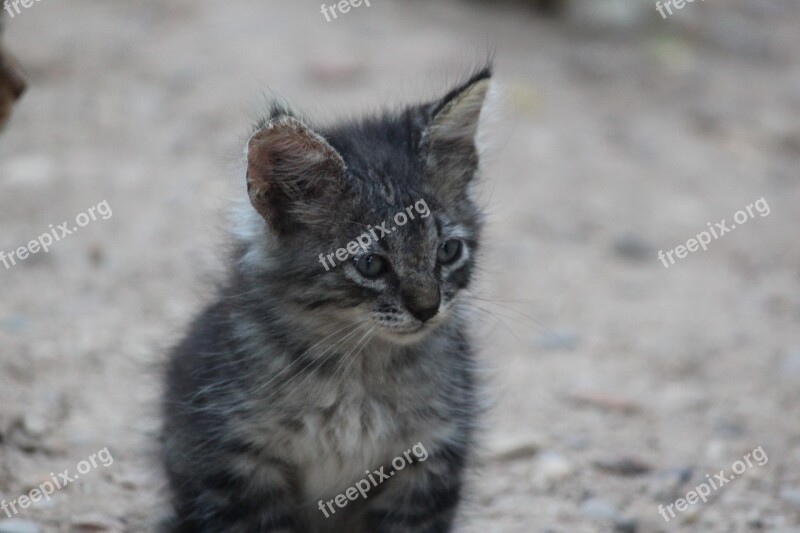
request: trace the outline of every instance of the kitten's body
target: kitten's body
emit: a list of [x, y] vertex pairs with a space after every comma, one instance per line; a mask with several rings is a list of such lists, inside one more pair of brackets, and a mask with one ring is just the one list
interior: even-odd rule
[[[470, 453], [476, 410], [472, 356], [458, 306], [458, 293], [468, 285], [477, 247], [481, 217], [467, 194], [477, 168], [474, 136], [489, 74], [484, 70], [436, 104], [411, 108], [395, 119], [385, 117], [317, 134], [282, 110], [275, 109], [249, 142], [248, 184], [254, 209], [239, 234], [234, 270], [218, 301], [196, 320], [187, 338], [175, 349], [168, 371], [165, 410], [165, 461], [176, 509], [175, 532], [449, 532], [460, 497], [463, 469]], [[389, 266], [378, 276], [362, 276], [359, 264], [346, 263], [329, 272], [319, 265], [317, 254], [350, 241], [369, 223], [378, 224], [424, 197], [434, 216], [410, 223], [370, 247], [368, 258], [380, 254]], [[384, 465], [416, 443], [422, 443], [429, 454], [427, 461], [414, 463], [355, 500], [326, 518], [319, 502], [327, 502]], [[440, 249], [449, 238], [464, 242], [457, 259], [444, 263]]]

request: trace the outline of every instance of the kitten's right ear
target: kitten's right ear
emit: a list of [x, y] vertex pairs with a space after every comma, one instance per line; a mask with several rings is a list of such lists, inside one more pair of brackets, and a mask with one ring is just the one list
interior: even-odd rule
[[287, 115], [264, 122], [247, 143], [247, 187], [251, 203], [256, 210], [278, 234], [286, 234], [298, 226], [307, 226], [322, 223], [330, 220], [329, 208], [345, 190], [345, 163], [341, 156], [327, 141], [296, 118]]
[[480, 118], [491, 82], [491, 67], [487, 66], [474, 74], [466, 81], [452, 90], [442, 99], [430, 106], [431, 119], [427, 129], [424, 133], [424, 140], [427, 151], [427, 164], [432, 173], [432, 179], [443, 195], [453, 198], [466, 191], [478, 167], [479, 157], [476, 141]]

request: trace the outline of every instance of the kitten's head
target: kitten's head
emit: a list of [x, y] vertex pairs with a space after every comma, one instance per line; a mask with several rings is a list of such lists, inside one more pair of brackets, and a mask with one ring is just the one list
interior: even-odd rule
[[285, 109], [275, 106], [247, 143], [247, 187], [252, 206], [260, 217], [260, 228], [245, 241], [249, 243], [239, 263], [271, 286], [271, 293], [300, 313], [305, 319], [328, 324], [358, 324], [395, 343], [409, 343], [420, 339], [451, 315], [460, 292], [468, 287], [473, 274], [479, 241], [480, 213], [471, 198], [470, 187], [477, 176], [479, 161], [475, 138], [490, 79], [490, 69], [481, 70], [437, 101], [353, 123], [327, 128], [314, 128]]

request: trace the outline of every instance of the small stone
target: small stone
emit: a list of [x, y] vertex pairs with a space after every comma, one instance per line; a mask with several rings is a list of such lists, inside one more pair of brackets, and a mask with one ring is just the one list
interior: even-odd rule
[[657, 472], [655, 476], [655, 484], [652, 490], [653, 497], [658, 501], [663, 502], [669, 502], [673, 501], [686, 492], [681, 489], [692, 479], [693, 471], [691, 467], [679, 467]]
[[601, 392], [596, 392], [586, 391], [584, 392], [578, 392], [570, 395], [570, 399], [580, 406], [589, 406], [608, 411], [613, 411], [625, 414], [633, 414], [641, 411], [640, 407], [628, 399]]
[[638, 524], [636, 520], [632, 518], [620, 518], [615, 521], [614, 525], [616, 533], [636, 533], [638, 530]]
[[489, 454], [491, 458], [497, 461], [511, 461], [530, 458], [536, 455], [543, 447], [542, 439], [538, 435], [530, 434], [517, 435], [504, 435], [494, 438], [489, 444]]
[[560, 481], [571, 475], [574, 471], [574, 467], [570, 461], [556, 452], [550, 451], [546, 451], [541, 453], [535, 465], [533, 472], [534, 480], [540, 482], [546, 483]]
[[747, 526], [749, 529], [758, 531], [764, 529], [765, 527], [764, 521], [760, 514], [759, 510], [755, 509], [751, 509], [748, 513], [746, 520]]
[[630, 457], [621, 457], [608, 460], [598, 460], [593, 463], [599, 469], [609, 473], [624, 476], [634, 476], [643, 474], [653, 470], [651, 466], [638, 458]]
[[27, 413], [23, 419], [23, 428], [30, 437], [42, 437], [48, 430], [48, 422], [44, 417], [31, 413]]
[[738, 421], [726, 419], [720, 419], [714, 422], [714, 434], [722, 438], [727, 438], [727, 439], [739, 437], [746, 433], [745, 427]]
[[595, 498], [591, 498], [582, 503], [580, 509], [581, 513], [586, 517], [595, 520], [604, 520], [617, 521], [619, 514], [616, 508], [607, 502]]
[[72, 520], [70, 533], [105, 533], [109, 532], [118, 533], [122, 533], [125, 528], [123, 523], [118, 520], [107, 516], [96, 514], [90, 514]]
[[15, 519], [11, 519], [7, 520], [0, 520], [0, 533], [40, 533], [40, 529], [38, 525], [30, 521]]
[[656, 258], [657, 256], [653, 247], [645, 240], [635, 235], [626, 234], [618, 236], [613, 240], [613, 250], [619, 257], [636, 262], [642, 262]]

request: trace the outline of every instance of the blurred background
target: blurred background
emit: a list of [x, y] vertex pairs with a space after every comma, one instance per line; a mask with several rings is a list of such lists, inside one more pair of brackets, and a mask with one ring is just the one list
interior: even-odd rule
[[[704, 0], [660, 16], [654, 0], [476, 1], [373, 0], [327, 22], [318, 1], [198, 0], [155, 1], [41, 0], [5, 16], [3, 42], [24, 67], [29, 87], [0, 138], [0, 249], [7, 253], [105, 201], [112, 212], [8, 268], [0, 265], [0, 500], [12, 500], [107, 446], [114, 465], [95, 469], [41, 503], [0, 519], [1, 533], [151, 531], [161, 505], [153, 439], [157, 426], [158, 365], [193, 313], [211, 296], [211, 283], [222, 271], [228, 208], [245, 193], [241, 156], [245, 136], [265, 98], [274, 91], [320, 122], [435, 96], [494, 51], [498, 98], [484, 130], [490, 148], [479, 200], [489, 214], [476, 329], [491, 405], [459, 532], [519, 532], [800, 531], [800, 55], [800, 4], [795, 0]], [[658, 511], [760, 445], [768, 458], [667, 523]], [[666, 269], [656, 253], [674, 248], [763, 197], [771, 209]]]

